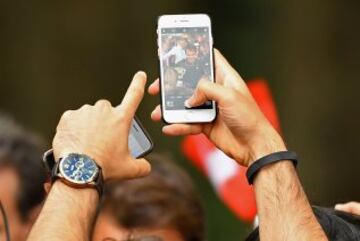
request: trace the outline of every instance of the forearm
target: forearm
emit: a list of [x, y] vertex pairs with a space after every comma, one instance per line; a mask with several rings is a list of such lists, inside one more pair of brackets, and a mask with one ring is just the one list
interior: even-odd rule
[[55, 241], [69, 241], [90, 240], [90, 233], [99, 200], [96, 190], [91, 188], [81, 189], [72, 188], [57, 180], [52, 187], [44, 206], [27, 240], [30, 241], [46, 241], [50, 240]]
[[259, 226], [260, 234], [261, 241], [268, 240], [314, 240], [318, 241], [327, 239], [319, 223], [318, 223], [305, 194], [292, 162], [288, 161], [280, 161], [280, 162], [264, 167], [256, 176], [254, 184], [260, 224]]

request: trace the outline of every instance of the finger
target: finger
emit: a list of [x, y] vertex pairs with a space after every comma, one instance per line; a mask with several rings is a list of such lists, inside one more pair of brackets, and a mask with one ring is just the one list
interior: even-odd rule
[[151, 114], [151, 119], [154, 121], [160, 121], [162, 117], [161, 108], [159, 104], [157, 107], [156, 105], [156, 107]]
[[199, 134], [201, 133], [203, 129], [203, 125], [201, 124], [174, 124], [170, 125], [164, 126], [162, 130], [164, 134], [172, 136], [186, 135], [190, 135]]
[[159, 93], [160, 89], [160, 87], [159, 78], [158, 78], [149, 86], [148, 91], [148, 93], [151, 95], [157, 95]]
[[247, 91], [247, 87], [245, 82], [238, 73], [230, 64], [226, 59], [221, 53], [218, 49], [214, 49], [215, 59], [216, 78], [216, 82], [224, 85], [230, 87], [240, 90], [245, 88]]
[[89, 109], [91, 106], [92, 105], [86, 104], [85, 104], [78, 109], [80, 110]]
[[121, 103], [117, 108], [118, 109], [125, 113], [129, 120], [133, 120], [132, 119], [143, 97], [145, 88], [146, 81], [147, 77], [145, 72], [141, 71], [140, 71], [135, 74], [131, 83]]
[[205, 103], [206, 101], [210, 100], [214, 100], [220, 104], [218, 105], [220, 105], [226, 97], [227, 99], [229, 95], [233, 93], [233, 90], [232, 90], [221, 85], [217, 83], [215, 83], [203, 79], [199, 81], [199, 82], [196, 89], [195, 89], [194, 93], [189, 99], [184, 102], [185, 106], [189, 108], [199, 106]]
[[135, 159], [134, 162], [136, 162], [135, 169], [136, 167], [135, 174], [136, 172], [136, 177], [143, 177], [147, 175], [151, 172], [151, 166], [149, 162], [146, 159], [142, 158], [138, 158], [140, 159]]
[[335, 205], [335, 209], [338, 210], [351, 213], [354, 214], [360, 215], [360, 203], [354, 202], [348, 202], [350, 203], [343, 204], [339, 204]]
[[229, 67], [230, 65], [225, 58], [218, 49], [214, 48], [214, 56], [216, 72], [216, 81], [219, 83], [223, 83], [223, 80], [227, 73], [230, 72], [230, 68]]

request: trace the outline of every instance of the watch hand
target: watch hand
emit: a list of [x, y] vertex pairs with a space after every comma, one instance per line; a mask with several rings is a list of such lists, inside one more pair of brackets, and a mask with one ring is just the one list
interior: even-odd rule
[[78, 168], [72, 173], [71, 177], [75, 177], [76, 176], [78, 172], [80, 172], [79, 168]]

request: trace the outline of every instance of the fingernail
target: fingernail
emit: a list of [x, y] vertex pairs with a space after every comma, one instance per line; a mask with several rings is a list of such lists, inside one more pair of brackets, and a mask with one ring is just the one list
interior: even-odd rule
[[168, 129], [168, 126], [164, 126], [162, 129], [162, 132], [166, 132], [166, 129]]
[[185, 107], [190, 108], [192, 107], [190, 103], [189, 99], [185, 101], [184, 104]]
[[147, 77], [146, 73], [143, 71], [139, 71], [135, 74], [139, 75], [143, 75], [141, 76]]
[[335, 209], [341, 209], [342, 206], [344, 206], [340, 204], [336, 204], [335, 207]]

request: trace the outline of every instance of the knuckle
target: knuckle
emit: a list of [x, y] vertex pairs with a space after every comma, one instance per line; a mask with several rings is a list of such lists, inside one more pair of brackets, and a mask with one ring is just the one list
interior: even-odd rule
[[355, 207], [359, 205], [360, 207], [360, 204], [357, 203], [353, 201], [352, 201], [348, 203], [348, 206], [353, 207]]
[[141, 163], [142, 164], [138, 166], [137, 175], [137, 176], [141, 177], [146, 175], [150, 173], [151, 169], [151, 167], [149, 163], [145, 161]]
[[91, 106], [92, 105], [86, 104], [84, 105], [79, 109], [89, 109]]
[[110, 101], [109, 101], [105, 99], [101, 99], [99, 100], [94, 104], [97, 106], [111, 106], [111, 105]]
[[223, 100], [229, 103], [234, 103], [238, 98], [239, 100], [239, 96], [237, 92], [233, 90], [229, 90], [229, 91], [223, 98], [225, 99]]
[[62, 119], [67, 119], [71, 116], [74, 111], [70, 110], [65, 111], [62, 115], [61, 118]]

